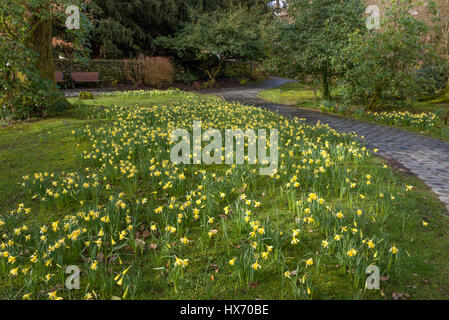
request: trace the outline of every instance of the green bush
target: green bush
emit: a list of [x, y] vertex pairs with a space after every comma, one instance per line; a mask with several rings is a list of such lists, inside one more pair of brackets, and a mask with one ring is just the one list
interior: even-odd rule
[[41, 118], [51, 116], [61, 112], [67, 108], [69, 104], [53, 82], [47, 79], [43, 79], [36, 73], [30, 73], [26, 76], [22, 76], [22, 80], [17, 77], [13, 80], [0, 81], [4, 89], [0, 93], [0, 118], [7, 120], [22, 120], [32, 118]]
[[449, 67], [448, 63], [445, 59], [431, 55], [430, 54], [428, 58], [421, 67], [416, 73], [416, 77], [415, 78], [419, 88], [418, 92], [419, 92], [418, 98], [421, 100], [428, 100], [434, 98], [445, 89], [448, 80], [449, 72]]
[[183, 82], [183, 83], [187, 84], [191, 84], [198, 80], [199, 80], [199, 76], [198, 76], [192, 72], [189, 68], [182, 68], [178, 67], [176, 72], [175, 79], [177, 81]]
[[358, 109], [354, 110], [354, 116], [359, 119], [363, 118], [365, 113], [365, 110], [363, 109]]
[[84, 100], [93, 99], [94, 97], [94, 95], [92, 93], [88, 92], [80, 92], [79, 95], [79, 99]]
[[223, 76], [226, 77], [230, 78], [239, 77], [244, 77], [249, 76], [250, 72], [250, 68], [248, 63], [244, 62], [229, 62], [225, 67], [223, 72]]
[[336, 113], [336, 104], [333, 102], [325, 100], [324, 100], [320, 102], [320, 110], [323, 112], [332, 113]]
[[441, 92], [440, 90], [438, 97], [428, 102], [433, 103], [449, 103], [449, 83]]

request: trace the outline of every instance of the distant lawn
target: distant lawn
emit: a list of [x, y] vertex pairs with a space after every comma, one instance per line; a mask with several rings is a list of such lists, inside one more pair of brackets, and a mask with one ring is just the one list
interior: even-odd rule
[[[260, 93], [260, 97], [265, 100], [276, 103], [292, 106], [304, 101], [314, 101], [315, 97], [315, 94], [313, 90], [298, 82], [289, 82], [284, 84], [277, 88], [269, 89], [265, 90]], [[321, 93], [317, 90], [316, 97], [317, 100], [321, 100]]]
[[[137, 105], [142, 106], [149, 106], [167, 104], [178, 103], [184, 101], [186, 98], [186, 96], [182, 94], [176, 94], [172, 95], [150, 96], [146, 95], [136, 96], [131, 95], [123, 96], [118, 95], [114, 96], [94, 96], [94, 99], [89, 99], [81, 100], [78, 98], [69, 98], [68, 101], [74, 105], [86, 104], [84, 105], [101, 105], [108, 106], [112, 105], [129, 106], [133, 106]], [[206, 99], [211, 96], [204, 95], [205, 100]]]

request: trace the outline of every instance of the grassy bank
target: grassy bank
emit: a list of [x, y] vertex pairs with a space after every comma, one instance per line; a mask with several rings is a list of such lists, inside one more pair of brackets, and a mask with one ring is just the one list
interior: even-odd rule
[[[411, 106], [393, 111], [386, 110], [375, 113], [365, 112], [361, 106], [343, 106], [342, 103], [321, 101], [321, 95], [319, 91], [315, 92], [309, 87], [297, 82], [291, 82], [285, 84], [278, 88], [265, 90], [260, 93], [260, 97], [266, 101], [293, 106], [300, 108], [315, 109], [322, 112], [338, 114], [344, 116], [356, 118], [368, 121], [380, 123], [403, 128], [418, 133], [427, 135], [444, 140], [449, 141], [449, 119], [445, 125], [445, 118], [449, 113], [449, 87], [437, 98], [427, 101], [420, 101], [416, 102]], [[338, 97], [338, 88], [332, 92], [333, 97]]]

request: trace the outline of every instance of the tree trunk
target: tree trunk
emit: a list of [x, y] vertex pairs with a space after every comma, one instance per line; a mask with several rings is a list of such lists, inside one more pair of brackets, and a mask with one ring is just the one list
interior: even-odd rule
[[[33, 22], [34, 27], [28, 39], [28, 46], [38, 55], [36, 60], [35, 65], [42, 78], [51, 80], [51, 81], [55, 82], [55, 73], [53, 56], [52, 37], [52, 20], [50, 19], [42, 20], [33, 16]], [[59, 101], [67, 106], [70, 105], [67, 99], [62, 95]], [[48, 9], [42, 9], [45, 10], [50, 10]]]
[[322, 77], [323, 95], [324, 99], [329, 100], [331, 100], [331, 97], [329, 85], [329, 77], [326, 70], [322, 73]]
[[48, 79], [55, 81], [54, 63], [53, 59], [52, 44], [51, 45], [52, 37], [52, 24], [51, 20], [37, 20], [35, 25], [32, 31], [28, 40], [29, 46], [34, 51], [38, 54], [38, 58], [35, 65], [42, 77]]
[[382, 89], [381, 87], [376, 87], [375, 90], [374, 94], [370, 100], [367, 107], [368, 110], [371, 111], [375, 110], [376, 107], [379, 99], [381, 97]]

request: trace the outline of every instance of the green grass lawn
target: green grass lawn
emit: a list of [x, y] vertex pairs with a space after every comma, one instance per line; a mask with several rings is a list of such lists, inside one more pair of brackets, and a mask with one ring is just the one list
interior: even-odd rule
[[[134, 94], [124, 95], [119, 94], [112, 96], [94, 96], [94, 99], [87, 99], [81, 100], [78, 98], [69, 98], [68, 101], [74, 105], [78, 105], [99, 106], [103, 105], [106, 106], [114, 105], [127, 106], [133, 106], [137, 105], [142, 106], [148, 106], [166, 104], [178, 103], [184, 101], [188, 97], [194, 95], [187, 92], [183, 93], [178, 91], [174, 91], [174, 93], [169, 95], [163, 94], [158, 93], [162, 91], [154, 90], [158, 94], [154, 95], [141, 94], [137, 91], [138, 92]], [[206, 99], [210, 97], [209, 95], [202, 95]]]
[[[0, 130], [1, 168], [12, 168], [0, 171], [2, 210], [0, 229], [13, 242], [0, 250], [14, 257], [15, 261], [0, 257], [0, 298], [20, 299], [25, 294], [34, 299], [62, 297], [66, 299], [96, 298], [109, 299], [113, 296], [130, 299], [391, 299], [393, 293], [406, 294], [407, 299], [446, 299], [449, 293], [449, 253], [447, 249], [449, 221], [443, 206], [420, 180], [389, 167], [347, 136], [342, 136], [326, 127], [310, 127], [299, 121], [284, 119], [273, 113], [204, 96], [190, 95], [182, 98], [167, 94], [156, 99], [143, 95], [140, 102], [121, 96], [89, 100], [90, 107], [77, 106], [62, 117], [17, 125]], [[169, 131], [174, 128], [190, 128], [194, 119], [201, 119], [204, 126], [223, 130], [232, 126], [243, 128], [279, 128], [281, 166], [274, 176], [260, 176], [255, 165], [174, 165], [169, 160]], [[66, 275], [61, 266], [74, 264], [82, 269], [81, 290], [69, 291], [63, 287]], [[381, 290], [364, 290], [365, 269], [368, 264], [379, 265], [382, 277]], [[398, 253], [389, 252], [398, 247]]]
[[[298, 82], [289, 82], [284, 84], [277, 88], [269, 89], [265, 90], [260, 93], [260, 97], [265, 100], [276, 103], [294, 106], [301, 102], [306, 101], [314, 101], [315, 97], [315, 93], [314, 90]], [[316, 93], [316, 99], [319, 100], [321, 99], [321, 94], [318, 90]]]

